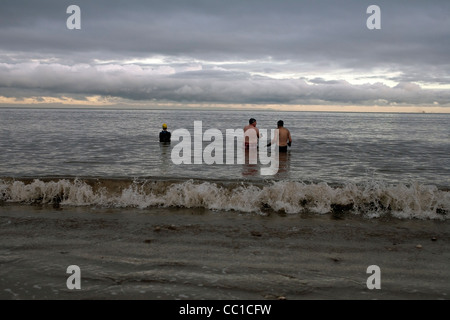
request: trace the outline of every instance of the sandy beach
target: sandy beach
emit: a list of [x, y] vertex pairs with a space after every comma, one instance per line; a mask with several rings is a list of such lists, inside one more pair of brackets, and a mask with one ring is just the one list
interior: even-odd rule
[[[376, 299], [448, 299], [450, 295], [449, 247], [450, 227], [449, 222], [408, 220], [389, 218], [368, 219], [350, 215], [285, 215], [273, 214], [265, 216], [195, 209], [112, 209], [88, 207], [69, 207], [2, 205], [0, 217], [0, 299], [104, 299], [231, 300]], [[66, 283], [69, 276], [66, 268], [71, 265], [78, 265], [81, 271], [81, 290], [68, 290]], [[369, 276], [366, 269], [372, 265], [379, 265], [381, 273], [381, 289], [368, 290], [366, 283]]]

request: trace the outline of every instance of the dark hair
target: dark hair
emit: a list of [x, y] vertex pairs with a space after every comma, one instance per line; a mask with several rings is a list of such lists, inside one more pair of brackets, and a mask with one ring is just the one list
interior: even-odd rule
[[277, 123], [277, 126], [283, 126], [284, 124], [285, 123], [281, 120], [280, 119]]
[[252, 124], [253, 123], [257, 121], [253, 118], [250, 118], [249, 120], [249, 124]]

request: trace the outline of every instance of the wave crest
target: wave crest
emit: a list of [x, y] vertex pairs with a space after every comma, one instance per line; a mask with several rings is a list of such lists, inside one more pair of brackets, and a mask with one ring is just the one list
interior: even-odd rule
[[360, 185], [351, 183], [340, 186], [331, 186], [325, 183], [309, 184], [293, 181], [276, 181], [259, 184], [239, 182], [218, 182], [187, 180], [183, 181], [141, 180], [87, 179], [34, 179], [27, 180], [1, 179], [0, 184], [0, 200], [5, 203], [48, 204], [60, 206], [94, 206], [123, 208], [128, 207], [146, 208], [157, 207], [170, 207], [201, 208], [216, 210], [262, 213], [268, 211], [281, 212], [289, 214], [308, 213], [327, 214], [353, 213], [371, 217], [378, 217], [388, 214], [398, 218], [441, 219], [445, 221], [450, 210], [450, 192], [446, 190], [439, 190], [436, 186], [414, 183], [410, 185], [390, 185], [380, 182], [372, 182]]

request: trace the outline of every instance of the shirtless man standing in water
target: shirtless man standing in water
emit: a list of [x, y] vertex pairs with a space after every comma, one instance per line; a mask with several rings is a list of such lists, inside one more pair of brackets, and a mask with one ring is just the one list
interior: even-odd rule
[[292, 142], [292, 140], [290, 132], [288, 129], [284, 128], [284, 122], [280, 119], [277, 123], [278, 129], [279, 130], [275, 131], [279, 133], [275, 135], [275, 138], [266, 146], [270, 146], [273, 142], [274, 143], [278, 142], [279, 150], [279, 152], [287, 152], [288, 146], [290, 147]]
[[[257, 124], [256, 120], [253, 118], [251, 118], [248, 125], [244, 127], [245, 141], [245, 147], [247, 150], [250, 146], [253, 147], [257, 147], [258, 141], [260, 137], [259, 130], [256, 126]], [[253, 130], [256, 132], [252, 133], [251, 132], [245, 133], [249, 130]]]

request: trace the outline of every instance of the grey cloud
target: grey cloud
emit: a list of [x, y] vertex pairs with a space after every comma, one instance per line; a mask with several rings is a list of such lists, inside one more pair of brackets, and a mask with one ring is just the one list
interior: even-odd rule
[[370, 31], [364, 26], [368, 16], [364, 11], [371, 2], [365, 1], [277, 1], [273, 0], [219, 1], [77, 1], [82, 10], [82, 30], [71, 32], [65, 28], [66, 15], [65, 10], [70, 1], [12, 1], [6, 0], [6, 4], [2, 2], [0, 39], [3, 44], [2, 49], [6, 51], [18, 51], [43, 52], [60, 56], [68, 55], [78, 62], [80, 52], [89, 52], [92, 58], [107, 56], [114, 57], [144, 56], [154, 54], [191, 56], [204, 59], [230, 58], [247, 59], [270, 56], [275, 58], [314, 63], [331, 59], [346, 66], [365, 67], [389, 62], [404, 63], [420, 62], [425, 63], [447, 63], [449, 21], [443, 13], [450, 8], [448, 3], [440, 1], [377, 1], [382, 9], [382, 30]]
[[38, 92], [54, 96], [103, 95], [135, 100], [153, 100], [185, 102], [246, 103], [310, 104], [319, 102], [333, 104], [337, 103], [360, 104], [368, 104], [383, 100], [387, 103], [406, 104], [431, 104], [436, 101], [444, 105], [450, 98], [450, 92], [444, 91], [436, 95], [435, 91], [424, 90], [416, 84], [402, 83], [393, 88], [382, 84], [353, 85], [345, 81], [325, 81], [321, 79], [313, 79], [312, 84], [308, 84], [305, 80], [295, 79], [278, 80], [260, 76], [252, 76], [248, 73], [213, 70], [176, 72], [172, 69], [142, 67], [134, 65], [117, 65], [91, 66], [86, 64], [71, 66], [52, 64], [29, 63], [31, 64], [0, 65], [0, 95], [8, 90], [17, 94], [22, 90], [22, 95], [31, 96]]
[[[256, 103], [367, 103], [384, 100], [394, 103], [445, 103], [449, 96], [447, 91], [427, 91], [416, 87], [408, 91], [404, 83], [449, 84], [450, 64], [448, 59], [450, 26], [450, 1], [396, 1], [378, 0], [374, 2], [382, 9], [382, 30], [371, 31], [366, 28], [366, 9], [374, 1], [362, 0], [333, 1], [267, 0], [111, 1], [69, 0], [3, 0], [0, 5], [0, 91], [3, 96], [56, 95], [68, 94], [81, 96], [95, 94], [115, 96], [138, 100], [155, 99], [178, 101]], [[384, 79], [404, 84], [393, 88], [383, 85], [352, 85], [338, 76], [341, 70], [365, 75], [368, 80], [375, 69], [387, 70]], [[67, 30], [65, 23], [68, 16], [65, 11], [70, 4], [80, 5], [82, 13], [82, 29], [77, 31]], [[130, 65], [123, 61], [160, 55], [165, 61], [159, 64], [141, 62]], [[301, 74], [303, 79], [278, 80], [270, 76], [278, 73]], [[334, 79], [318, 77], [320, 73], [334, 75]], [[202, 70], [193, 71], [188, 68], [199, 64]], [[40, 65], [31, 65], [40, 60]]]

